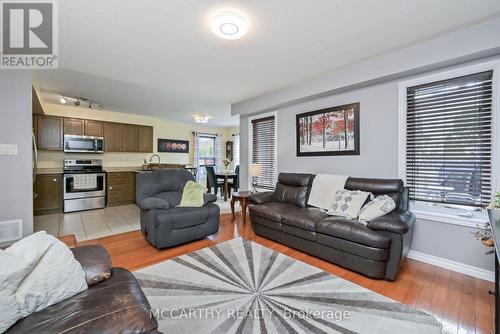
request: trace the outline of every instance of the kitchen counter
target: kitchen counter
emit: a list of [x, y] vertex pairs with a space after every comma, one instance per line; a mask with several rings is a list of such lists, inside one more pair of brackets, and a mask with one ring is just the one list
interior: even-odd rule
[[[144, 170], [143, 171], [142, 166], [132, 166], [128, 167], [103, 167], [103, 171], [111, 173], [114, 172], [133, 172], [137, 173], [148, 172], [164, 169], [163, 168], [150, 170]], [[55, 167], [53, 168], [38, 168], [37, 170], [37, 174], [41, 175], [46, 174], [63, 174], [63, 168], [61, 167]]]
[[61, 167], [56, 167], [54, 168], [37, 168], [37, 174], [41, 175], [52, 174], [62, 174], [63, 172], [63, 168]]
[[142, 166], [137, 166], [133, 167], [103, 167], [103, 170], [106, 172], [142, 172]]

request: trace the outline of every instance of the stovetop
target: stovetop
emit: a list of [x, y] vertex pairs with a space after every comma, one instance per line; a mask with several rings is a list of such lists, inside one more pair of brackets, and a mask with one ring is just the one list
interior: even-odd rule
[[63, 172], [67, 174], [68, 173], [76, 174], [81, 173], [98, 173], [103, 172], [102, 165], [102, 160], [96, 159], [90, 160], [64, 160]]

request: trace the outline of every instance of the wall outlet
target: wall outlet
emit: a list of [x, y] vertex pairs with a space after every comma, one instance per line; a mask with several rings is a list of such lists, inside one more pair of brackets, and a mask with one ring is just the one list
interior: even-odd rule
[[18, 153], [18, 146], [14, 144], [15, 145], [7, 144], [0, 144], [0, 155], [17, 155]]

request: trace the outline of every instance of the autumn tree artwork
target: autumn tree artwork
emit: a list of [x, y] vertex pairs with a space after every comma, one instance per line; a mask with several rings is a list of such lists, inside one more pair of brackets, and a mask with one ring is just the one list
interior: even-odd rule
[[297, 133], [297, 156], [326, 155], [359, 155], [359, 102], [347, 105], [339, 106], [305, 113], [297, 115], [296, 119]]

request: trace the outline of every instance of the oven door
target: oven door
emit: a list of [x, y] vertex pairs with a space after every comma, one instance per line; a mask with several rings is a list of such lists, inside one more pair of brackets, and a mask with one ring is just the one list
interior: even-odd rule
[[63, 180], [64, 192], [64, 199], [72, 199], [105, 196], [105, 191], [106, 187], [105, 183], [106, 177], [106, 173], [77, 173], [73, 174], [64, 174]]
[[64, 135], [64, 152], [75, 153], [102, 153], [103, 149], [104, 141], [102, 137], [85, 136], [77, 135]]

